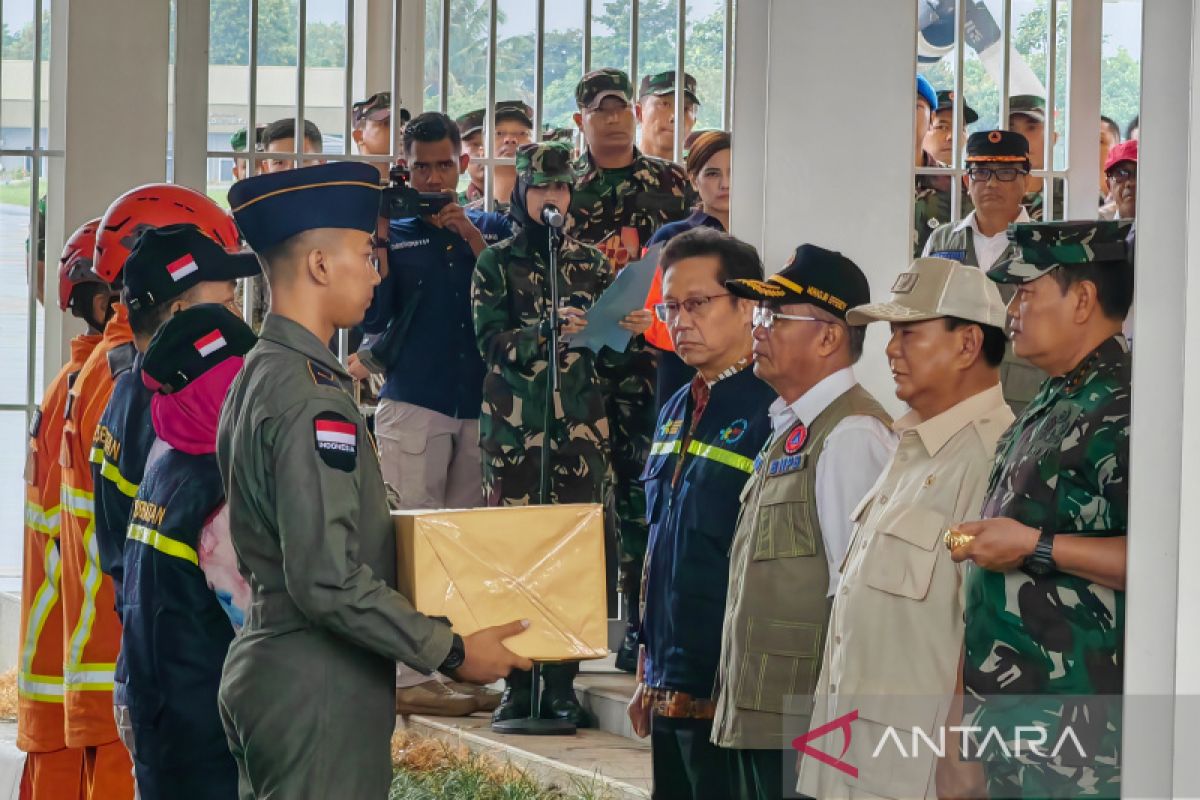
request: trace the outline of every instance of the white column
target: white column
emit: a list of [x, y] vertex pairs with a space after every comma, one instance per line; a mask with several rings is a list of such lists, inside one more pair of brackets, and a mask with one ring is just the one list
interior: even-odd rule
[[350, 99], [350, 103], [363, 99], [376, 92], [388, 90], [391, 85], [391, 63], [393, 12], [393, 0], [355, 0], [355, 51], [352, 58], [356, 96]]
[[1071, 0], [1070, 15], [1070, 63], [1068, 72], [1067, 121], [1068, 189], [1065, 219], [1094, 219], [1098, 217], [1099, 161], [1100, 77], [1102, 36], [1103, 5], [1092, 0]]
[[426, 23], [425, 10], [425, 0], [398, 0], [400, 7], [399, 29], [397, 33], [399, 52], [397, 56], [399, 69], [400, 95], [404, 102], [404, 106], [415, 116], [423, 111], [424, 84], [425, 28]]
[[173, 112], [174, 182], [202, 192], [206, 192], [207, 176], [209, 71], [208, 66], [210, 11], [209, 0], [176, 0], [176, 43], [175, 64], [172, 70], [173, 89], [172, 96]]
[[[916, 10], [912, 2], [774, 0], [737, 3], [733, 127], [733, 233], [758, 246], [768, 273], [778, 271], [798, 244], [809, 243], [840, 251], [857, 263], [871, 280], [873, 298], [885, 298], [895, 278], [911, 261]], [[893, 385], [883, 354], [884, 326], [872, 325], [865, 355], [857, 369], [860, 379], [877, 398], [897, 409]]]

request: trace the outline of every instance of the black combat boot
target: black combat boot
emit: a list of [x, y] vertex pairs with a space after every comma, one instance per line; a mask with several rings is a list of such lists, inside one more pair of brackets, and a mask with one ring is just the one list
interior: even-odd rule
[[579, 662], [565, 662], [544, 665], [541, 670], [544, 682], [544, 689], [541, 702], [541, 714], [542, 718], [560, 719], [569, 721], [579, 728], [593, 727], [593, 721], [589, 712], [581, 706], [574, 690], [574, 680], [579, 671]]
[[530, 717], [532, 711], [531, 672], [513, 669], [506, 680], [506, 686], [499, 705], [492, 714], [493, 723], [513, 719], [521, 719]]
[[640, 600], [641, 564], [622, 564], [623, 570], [621, 577], [621, 590], [623, 597], [627, 626], [615, 659], [615, 667], [619, 670], [632, 674], [636, 674], [639, 645], [637, 636], [640, 625]]

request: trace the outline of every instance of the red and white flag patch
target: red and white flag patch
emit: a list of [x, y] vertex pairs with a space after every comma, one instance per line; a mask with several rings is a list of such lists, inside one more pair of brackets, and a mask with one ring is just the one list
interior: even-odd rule
[[328, 466], [349, 472], [356, 468], [358, 427], [356, 423], [335, 412], [324, 412], [317, 415], [313, 420], [316, 450], [319, 456]]
[[190, 255], [185, 255], [168, 264], [166, 268], [173, 280], [177, 282], [190, 275], [198, 271], [198, 266]]
[[194, 346], [202, 357], [207, 357], [213, 353], [218, 351], [226, 346], [227, 342], [219, 330], [214, 330], [200, 339], [194, 342]]

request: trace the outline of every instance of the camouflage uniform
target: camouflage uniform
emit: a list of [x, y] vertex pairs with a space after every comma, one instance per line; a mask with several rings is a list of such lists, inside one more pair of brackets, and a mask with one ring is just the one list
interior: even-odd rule
[[[1053, 221], [1045, 219], [1045, 197], [1043, 189], [1032, 192], [1027, 192], [1022, 199], [1022, 204], [1033, 221]], [[1052, 214], [1054, 220], [1062, 220], [1064, 215], [1064, 196], [1065, 188], [1062, 178], [1055, 178], [1054, 183], [1054, 196]]]
[[[927, 239], [940, 226], [952, 223], [952, 180], [951, 176], [917, 175], [915, 181], [913, 242], [913, 257], [918, 258], [922, 255]], [[973, 210], [973, 204], [965, 189], [961, 193], [960, 218], [965, 216]], [[927, 153], [923, 153], [926, 167], [947, 167]]]
[[[1049, 751], [1068, 722], [1089, 756], [1082, 760], [1070, 744], [1056, 758], [1026, 750], [1008, 757], [992, 744], [983, 755], [990, 797], [1120, 796], [1120, 695], [1123, 683], [1124, 593], [1080, 577], [1055, 571], [1041, 577], [1024, 568], [1002, 573], [971, 567], [966, 582], [964, 685], [973, 700], [968, 724], [1012, 733], [1017, 725], [1045, 728]], [[1127, 526], [1130, 405], [1130, 355], [1124, 339], [1118, 335], [1100, 345], [1067, 374], [1047, 380], [1028, 407], [999, 442], [982, 511], [983, 518], [1009, 517], [1042, 531], [1100, 537], [1125, 535]], [[1022, 247], [1020, 257], [995, 267], [988, 275], [1003, 282], [1025, 282], [1056, 268], [1117, 258], [1128, 226], [1113, 222], [1015, 226], [1013, 236]], [[1077, 696], [1100, 696], [1085, 705]]]
[[[547, 401], [549, 396], [548, 343], [550, 294], [546, 259], [524, 228], [518, 227], [515, 237], [488, 248], [480, 255], [472, 282], [472, 299], [476, 336], [488, 370], [483, 386], [483, 406], [480, 427], [485, 492], [490, 503], [505, 504], [602, 502], [610, 477], [609, 423], [596, 367], [597, 361], [610, 362], [626, 358], [607, 350], [597, 358], [590, 350], [559, 348], [560, 391], [552, 399], [550, 497], [540, 498], [540, 475]], [[559, 293], [562, 304], [579, 308], [588, 308], [613, 280], [606, 261], [598, 249], [564, 238], [557, 249]], [[569, 145], [527, 146], [517, 153], [518, 173], [522, 182], [533, 186], [572, 180]]]
[[[587, 151], [574, 163], [575, 185], [566, 230], [569, 236], [598, 248], [607, 259], [614, 274], [639, 257], [654, 232], [664, 224], [685, 218], [689, 212], [688, 196], [690, 184], [681, 166], [645, 155], [634, 147], [629, 167], [607, 171], [596, 166]], [[612, 435], [615, 479], [615, 505], [619, 523], [622, 574], [639, 576], [648, 538], [645, 496], [639, 477], [648, 458], [655, 421], [654, 389], [656, 374], [655, 357], [640, 336], [631, 343], [625, 364], [615, 371], [596, 365], [602, 380]], [[630, 103], [634, 94], [627, 74], [610, 68], [586, 74], [576, 89], [577, 104], [581, 109], [607, 94], [623, 96]]]

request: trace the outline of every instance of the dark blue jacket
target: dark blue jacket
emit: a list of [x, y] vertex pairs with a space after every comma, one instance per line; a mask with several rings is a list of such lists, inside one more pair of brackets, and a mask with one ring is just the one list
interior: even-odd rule
[[198, 782], [227, 785], [231, 774], [236, 786], [236, 769], [219, 716], [218, 690], [227, 649], [234, 636], [234, 629], [199, 565], [200, 538], [203, 528], [225, 500], [216, 454], [193, 455], [169, 448], [150, 463], [134, 504], [124, 552], [122, 655], [127, 669], [126, 695], [133, 727], [139, 788], [142, 798], [183, 796], [167, 775], [179, 775], [189, 765], [203, 764], [208, 777]]
[[697, 210], [685, 219], [663, 225], [651, 238], [647, 243], [647, 248], [661, 242], [666, 242], [680, 234], [698, 227], [706, 227], [725, 232], [725, 228], [719, 220], [701, 210]]
[[[642, 595], [644, 605], [639, 640], [646, 648], [644, 680], [651, 687], [686, 692], [700, 698], [710, 697], [718, 668], [728, 580], [729, 557], [739, 510], [739, 493], [753, 472], [753, 461], [772, 433], [768, 409], [777, 395], [748, 368], [716, 383], [698, 425], [688, 438], [693, 406], [690, 382], [675, 393], [661, 410], [650, 457], [643, 472], [650, 532]], [[672, 483], [680, 457], [684, 459], [678, 480]]]
[[[387, 365], [386, 379], [380, 397], [412, 404], [460, 419], [476, 419], [481, 412], [484, 364], [475, 339], [470, 292], [476, 258], [466, 241], [455, 233], [433, 226], [418, 217], [391, 221], [388, 274], [378, 286], [363, 326], [368, 334], [382, 333], [395, 317], [407, 320], [402, 346], [394, 363]], [[509, 219], [504, 215], [467, 210], [466, 215], [481, 232], [488, 246], [512, 236]]]

